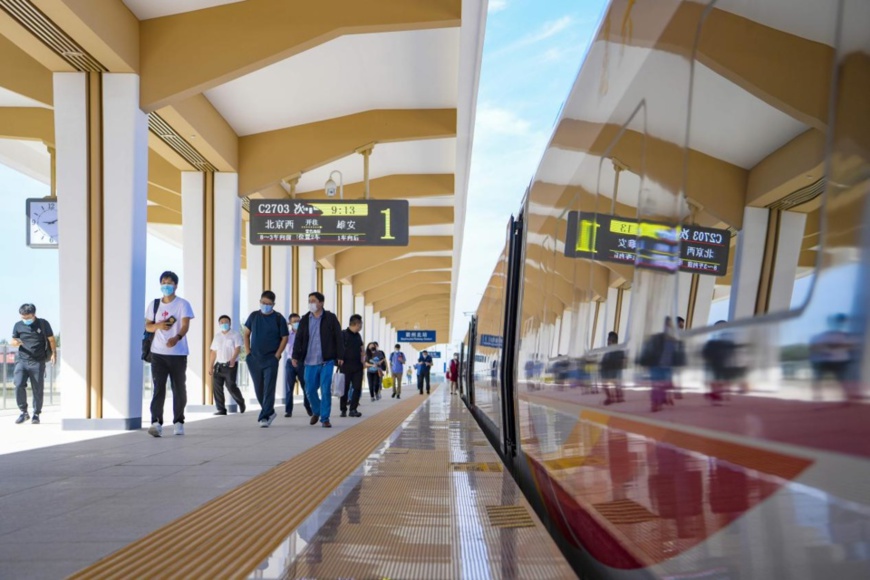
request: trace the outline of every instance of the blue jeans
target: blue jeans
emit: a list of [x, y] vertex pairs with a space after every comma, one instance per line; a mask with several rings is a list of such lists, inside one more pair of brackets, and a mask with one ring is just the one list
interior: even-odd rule
[[275, 356], [270, 356], [264, 360], [249, 355], [246, 360], [249, 368], [257, 399], [261, 406], [261, 411], [257, 421], [268, 420], [274, 413], [275, 395], [279, 365], [279, 361]]
[[311, 412], [310, 405], [305, 387], [305, 376], [303, 371], [292, 365], [292, 361], [288, 359], [285, 365], [285, 386], [284, 391], [285, 399], [285, 413], [292, 413], [294, 405], [293, 396], [296, 381], [298, 378], [303, 391], [303, 403], [306, 410], [310, 416]]
[[[332, 383], [335, 361], [329, 361], [319, 365], [306, 365], [304, 369], [305, 371], [305, 387], [306, 391], [313, 415], [319, 416], [322, 423], [329, 421], [329, 416], [331, 411]], [[319, 388], [320, 394], [317, 393]]]

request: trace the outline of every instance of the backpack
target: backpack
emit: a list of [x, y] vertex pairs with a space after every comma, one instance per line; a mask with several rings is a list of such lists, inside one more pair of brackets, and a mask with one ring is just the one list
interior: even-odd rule
[[37, 319], [37, 323], [41, 332], [43, 336], [45, 355], [43, 362], [50, 362], [53, 352], [48, 337], [45, 332], [45, 329], [42, 323], [42, 319]]
[[[142, 342], [142, 353], [141, 357], [143, 361], [151, 363], [152, 357], [151, 349], [154, 336], [154, 333], [146, 330], [143, 335]], [[156, 317], [159, 307], [160, 299], [155, 299], [153, 305], [153, 317], [152, 322], [156, 323]]]

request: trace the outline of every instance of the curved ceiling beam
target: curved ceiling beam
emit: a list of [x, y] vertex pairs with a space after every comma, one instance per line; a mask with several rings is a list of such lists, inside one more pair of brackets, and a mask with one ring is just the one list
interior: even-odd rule
[[601, 156], [614, 144], [608, 155], [617, 159], [637, 175], [643, 174], [642, 168], [646, 168], [646, 177], [672, 192], [683, 190], [684, 174], [686, 179], [686, 196], [702, 205], [704, 210], [737, 229], [741, 229], [749, 174], [747, 170], [697, 151], [689, 149], [687, 164], [684, 168], [685, 149], [675, 144], [631, 130], [625, 130], [615, 143], [622, 128], [614, 124], [605, 124], [569, 119], [563, 119], [557, 128], [551, 143], [551, 147]]
[[335, 266], [337, 281], [349, 281], [352, 277], [390, 261], [398, 259], [408, 254], [423, 252], [448, 251], [453, 250], [453, 236], [420, 236], [411, 238], [409, 247], [380, 247], [354, 248], [341, 253], [336, 257]]
[[8, 90], [47, 106], [51, 106], [53, 101], [53, 87], [52, 72], [10, 40], [0, 34], [0, 60], [3, 64], [0, 68], [0, 87]]
[[449, 284], [451, 281], [451, 273], [446, 271], [444, 272], [419, 272], [409, 276], [405, 276], [398, 281], [393, 281], [365, 291], [365, 302], [373, 304], [382, 300], [399, 295], [412, 290], [416, 287]]
[[[430, 197], [454, 196], [454, 189], [455, 175], [451, 173], [439, 173], [437, 174], [396, 174], [370, 179], [370, 189], [372, 199], [416, 199]], [[365, 195], [364, 188], [364, 182], [344, 183], [344, 199], [363, 199]], [[264, 198], [279, 198], [286, 195], [285, 190], [278, 184], [259, 191]], [[327, 197], [324, 189], [314, 191], [304, 192], [297, 192], [296, 197], [304, 199], [332, 199]]]
[[411, 276], [421, 276], [424, 272], [431, 273], [451, 273], [452, 257], [424, 256], [398, 259], [380, 265], [353, 276], [350, 281], [355, 295], [363, 294], [374, 288]]
[[[834, 49], [830, 46], [763, 25], [745, 17], [714, 7], [701, 25], [696, 59], [727, 80], [739, 86], [757, 98], [811, 127], [822, 130], [827, 124], [829, 87], [833, 69]], [[682, 2], [663, 31], [654, 13], [661, 8], [650, 3], [635, 3], [628, 0], [615, 0], [609, 12], [611, 23], [631, 22], [631, 35], [619, 37], [621, 42], [633, 46], [663, 50], [691, 59], [699, 24], [706, 5], [694, 2]], [[733, 41], [736, 37], [741, 39], [741, 50], [734, 50]], [[834, 32], [832, 23], [830, 37], [833, 43]], [[604, 28], [598, 39], [603, 40]], [[813, 86], [820, 90], [806, 90]]]
[[406, 110], [375, 110], [243, 137], [239, 138], [239, 188], [241, 196], [247, 196], [279, 183], [288, 176], [306, 172], [352, 154], [358, 148], [367, 144], [452, 137], [456, 135], [456, 109], [410, 109]]
[[142, 81], [142, 109], [149, 111], [202, 92], [285, 59], [343, 35], [455, 27], [461, 24], [461, 0], [428, 0], [424, 2], [403, 2], [398, 10], [395, 0], [321, 0], [317, 2], [289, 2], [285, 0], [258, 0], [254, 2], [238, 2], [190, 12], [143, 21], [140, 26], [141, 45], [140, 54]]
[[396, 296], [391, 297], [372, 303], [373, 309], [378, 312], [387, 310], [412, 302], [417, 302], [423, 299], [434, 297], [443, 298], [446, 294], [449, 299], [451, 286], [449, 284], [424, 285], [413, 289], [409, 289]]
[[53, 111], [49, 109], [36, 107], [0, 107], [0, 138], [40, 141], [50, 146], [54, 147], [54, 124]]

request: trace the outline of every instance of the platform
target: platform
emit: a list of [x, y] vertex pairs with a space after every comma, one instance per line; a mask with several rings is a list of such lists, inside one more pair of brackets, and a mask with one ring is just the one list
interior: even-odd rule
[[190, 420], [185, 437], [151, 438], [141, 431], [0, 455], [0, 578], [62, 578], [75, 573], [82, 578], [132, 578], [147, 568], [154, 577], [481, 578], [566, 578], [574, 575], [460, 400], [441, 387], [427, 398], [412, 392], [400, 401], [387, 397], [375, 404], [364, 400], [362, 420], [335, 417], [332, 430], [309, 426], [304, 412], [290, 419], [278, 418], [270, 429], [258, 429], [253, 413]]

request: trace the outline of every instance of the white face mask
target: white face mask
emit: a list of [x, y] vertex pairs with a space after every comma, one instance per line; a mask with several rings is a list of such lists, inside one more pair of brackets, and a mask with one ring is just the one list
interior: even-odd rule
[[318, 311], [318, 307], [317, 303], [309, 303], [309, 310], [311, 313], [315, 313]]

